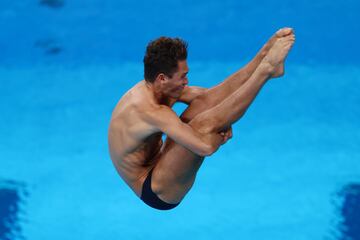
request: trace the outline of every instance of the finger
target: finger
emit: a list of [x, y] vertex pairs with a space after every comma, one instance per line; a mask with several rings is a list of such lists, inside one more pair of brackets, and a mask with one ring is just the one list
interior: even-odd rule
[[230, 128], [229, 135], [230, 133], [230, 137], [232, 137], [232, 128]]

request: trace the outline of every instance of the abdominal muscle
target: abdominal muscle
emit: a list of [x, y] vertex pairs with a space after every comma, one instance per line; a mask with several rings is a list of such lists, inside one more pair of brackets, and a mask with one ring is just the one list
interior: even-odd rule
[[124, 154], [116, 153], [116, 151], [112, 151], [111, 144], [110, 145], [110, 153], [112, 161], [117, 171], [122, 178], [127, 184], [135, 193], [139, 198], [141, 195], [142, 187], [143, 183], [151, 169], [156, 165], [156, 157], [160, 152], [162, 145], [161, 133], [156, 133], [149, 137], [144, 140], [135, 150], [130, 153]]

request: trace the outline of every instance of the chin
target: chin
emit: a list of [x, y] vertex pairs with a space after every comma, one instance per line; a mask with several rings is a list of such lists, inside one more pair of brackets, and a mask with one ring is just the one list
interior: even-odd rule
[[173, 97], [171, 98], [178, 99], [179, 99], [181, 95], [182, 94], [175, 94], [171, 96]]
[[171, 97], [175, 98], [179, 98], [182, 94], [182, 90], [178, 90], [180, 91], [173, 92], [172, 96]]

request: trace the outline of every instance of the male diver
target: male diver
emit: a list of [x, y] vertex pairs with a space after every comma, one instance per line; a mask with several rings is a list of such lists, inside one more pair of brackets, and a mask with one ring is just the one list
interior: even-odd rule
[[[123, 95], [117, 104], [112, 114], [108, 135], [109, 149], [112, 161], [119, 174], [134, 192], [139, 197], [147, 204], [155, 209], [166, 210], [171, 209], [177, 206], [191, 188], [195, 180], [196, 174], [206, 156], [213, 154], [218, 148], [232, 137], [231, 125], [241, 118], [261, 88], [269, 79], [279, 77], [284, 74], [284, 62], [295, 40], [294, 31], [290, 28], [282, 28], [275, 33], [248, 64], [217, 85], [209, 89], [188, 85], [187, 43], [178, 38], [161, 37], [149, 43], [147, 47], [144, 59], [144, 80], [139, 82]], [[179, 118], [171, 107], [177, 102], [182, 102], [189, 105]], [[165, 143], [161, 142], [163, 133], [167, 136]]]

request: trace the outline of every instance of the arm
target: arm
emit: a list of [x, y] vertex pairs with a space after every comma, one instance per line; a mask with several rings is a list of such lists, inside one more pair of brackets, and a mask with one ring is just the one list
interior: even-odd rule
[[159, 106], [152, 109], [144, 114], [144, 120], [153, 127], [157, 130], [162, 132], [179, 144], [183, 146], [198, 155], [203, 156], [208, 156], [214, 153], [224, 141], [224, 137], [217, 133], [202, 134], [196, 131], [189, 125], [181, 121], [173, 110], [167, 107], [163, 106]]

